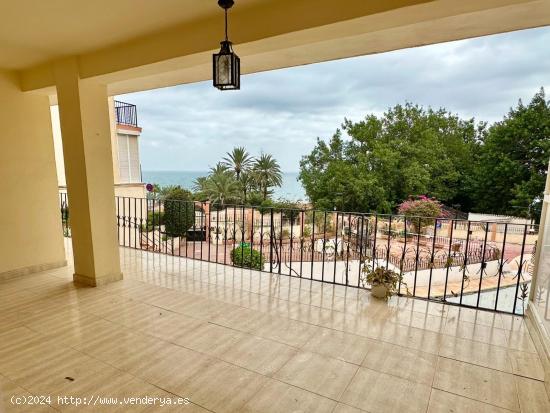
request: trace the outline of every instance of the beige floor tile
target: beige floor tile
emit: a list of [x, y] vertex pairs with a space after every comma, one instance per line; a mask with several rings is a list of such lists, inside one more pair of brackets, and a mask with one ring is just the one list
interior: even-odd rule
[[[67, 381], [55, 391], [50, 393], [55, 401], [53, 407], [64, 412], [79, 412], [84, 411], [93, 412], [112, 412], [139, 411], [143, 410], [143, 406], [126, 406], [118, 404], [112, 404], [113, 398], [120, 397], [123, 403], [122, 396], [132, 394], [139, 395], [141, 386], [132, 375], [123, 374], [115, 370], [102, 370], [92, 375], [76, 378], [72, 381]], [[61, 401], [64, 396], [69, 396], [81, 398], [96, 404], [95, 406], [77, 406], [66, 401]], [[153, 389], [158, 390], [152, 386], [143, 385], [149, 390], [145, 390], [154, 396]]]
[[165, 310], [156, 309], [156, 311], [145, 316], [140, 320], [135, 322], [131, 328], [144, 334], [150, 335], [170, 342], [176, 343], [182, 338], [198, 327], [205, 324], [204, 321], [196, 319], [180, 314], [169, 312]]
[[531, 337], [528, 331], [509, 331], [506, 333], [507, 343], [507, 347], [514, 350], [536, 353], [536, 349], [533, 342]]
[[[143, 411], [147, 413], [156, 413], [160, 411], [162, 413], [207, 413], [211, 411], [192, 403], [184, 405], [165, 405], [159, 408], [159, 406], [152, 406], [148, 407]], [[168, 393], [168, 398], [170, 395]]]
[[428, 401], [430, 396], [430, 387], [425, 385], [365, 368], [361, 367], [346, 390], [341, 399], [344, 403], [364, 410], [370, 412], [385, 413], [402, 412], [425, 412], [428, 405]]
[[94, 315], [77, 310], [68, 310], [57, 314], [49, 315], [46, 314], [41, 317], [34, 318], [33, 320], [25, 323], [25, 325], [34, 331], [47, 335], [58, 335], [63, 334], [69, 331], [75, 331], [92, 323], [101, 319]]
[[537, 380], [544, 381], [544, 370], [539, 357], [537, 354], [513, 350], [508, 350], [508, 354], [512, 368], [514, 374], [525, 377]]
[[277, 379], [296, 386], [336, 400], [340, 397], [343, 392], [357, 370], [357, 366], [343, 361], [313, 353], [305, 352], [300, 352], [293, 357], [284, 367], [273, 376]]
[[261, 374], [269, 376], [277, 371], [292, 357], [296, 354], [297, 349], [278, 342], [251, 335], [244, 335], [236, 341], [228, 344], [218, 353], [218, 357], [227, 362], [243, 367]]
[[295, 347], [301, 347], [314, 333], [319, 328], [305, 323], [274, 316], [266, 316], [260, 325], [252, 331], [252, 334], [277, 341]]
[[[97, 404], [90, 406], [68, 406], [54, 405], [55, 408], [59, 408], [64, 412], [73, 412], [77, 413], [83, 411], [112, 413], [110, 412], [138, 412], [154, 410], [164, 412], [168, 405], [166, 404], [176, 402], [179, 396], [167, 392], [142, 380], [129, 376], [129, 380], [122, 376], [100, 382], [90, 383], [78, 390], [75, 396], [84, 397], [89, 397], [93, 395], [98, 398]], [[198, 408], [196, 411], [189, 405], [179, 404], [179, 410], [186, 412], [192, 411], [206, 412], [206, 410]], [[183, 403], [186, 401], [182, 400], [177, 403]], [[116, 399], [116, 404], [111, 403]], [[146, 396], [149, 400], [145, 400]], [[160, 405], [164, 403], [164, 407]]]
[[550, 410], [550, 402], [543, 382], [522, 377], [515, 376], [520, 405], [522, 413], [548, 413]]
[[431, 395], [428, 408], [428, 413], [508, 413], [511, 411], [504, 409], [454, 394], [446, 392], [436, 389], [432, 389]]
[[202, 369], [191, 376], [187, 382], [175, 389], [177, 394], [186, 394], [191, 401], [210, 410], [217, 412], [240, 412], [247, 401], [262, 388], [267, 379], [266, 377], [227, 363], [219, 361]]
[[82, 352], [112, 365], [119, 366], [139, 353], [142, 357], [146, 354], [151, 354], [157, 346], [162, 345], [161, 341], [154, 337], [148, 336], [113, 323], [112, 328], [104, 331], [94, 330], [88, 332], [86, 338], [88, 339], [75, 347], [75, 348]]
[[406, 310], [404, 311], [400, 311], [388, 318], [391, 322], [403, 325], [436, 332], [441, 332], [446, 324], [446, 319], [442, 317], [413, 311]]
[[210, 320], [212, 323], [238, 330], [245, 332], [250, 332], [259, 327], [265, 317], [264, 313], [246, 308], [239, 307], [232, 310], [218, 314]]
[[147, 357], [142, 357], [136, 356], [134, 360], [121, 367], [123, 369], [147, 382], [160, 387], [175, 394], [186, 397], [185, 388], [187, 381], [195, 375], [217, 362], [217, 360], [191, 350], [177, 347], [173, 345], [167, 348], [163, 348], [152, 354]]
[[433, 387], [445, 391], [511, 410], [515, 411], [519, 411], [518, 401], [515, 391], [513, 391], [515, 384], [513, 375], [507, 373], [449, 359], [443, 358], [439, 358], [438, 364], [434, 380]]
[[332, 412], [337, 402], [288, 384], [275, 380], [270, 380], [265, 386], [248, 401], [241, 411], [243, 413], [283, 413], [292, 412], [315, 413], [328, 413]]
[[507, 349], [503, 347], [495, 346], [477, 341], [463, 339], [451, 336], [444, 336], [441, 343], [439, 355], [446, 358], [469, 363], [510, 373], [512, 372], [512, 367], [509, 360]]
[[502, 329], [494, 328], [484, 325], [465, 322], [448, 320], [443, 331], [446, 334], [460, 338], [482, 342], [488, 344], [506, 347], [507, 345], [507, 331]]
[[448, 323], [453, 324], [460, 322], [466, 322], [478, 325], [483, 325], [496, 328], [504, 328], [504, 323], [502, 317], [497, 313], [487, 311], [470, 309], [468, 308], [462, 308], [457, 306], [453, 306], [448, 309], [446, 316]]
[[527, 332], [527, 326], [523, 317], [504, 314], [500, 314], [502, 322], [502, 328], [512, 331], [518, 331]]
[[381, 327], [379, 340], [393, 344], [434, 354], [438, 353], [442, 335], [431, 331], [423, 330], [417, 328], [404, 326], [391, 323], [387, 323], [385, 326]]
[[69, 354], [81, 355], [73, 350], [50, 344], [46, 342], [40, 343], [26, 343], [22, 345], [15, 350], [10, 350], [8, 353], [0, 352], [0, 373], [13, 380], [26, 375], [36, 371], [40, 371], [42, 366], [55, 366], [57, 361]]
[[175, 340], [175, 343], [193, 350], [205, 353], [211, 355], [218, 355], [242, 338], [246, 337], [246, 334], [229, 328], [205, 322], [203, 324], [193, 329], [186, 334], [179, 337]]
[[324, 328], [317, 330], [307, 343], [303, 345], [302, 350], [321, 354], [355, 364], [361, 364], [369, 348], [370, 339], [363, 337], [335, 330]]
[[0, 360], [3, 353], [9, 358], [9, 353], [19, 348], [24, 345], [39, 344], [43, 341], [44, 336], [35, 331], [32, 330], [25, 326], [20, 326], [0, 333]]
[[130, 331], [123, 329], [125, 328], [112, 322], [99, 318], [80, 325], [60, 325], [58, 329], [52, 329], [44, 332], [44, 335], [60, 345], [77, 348], [90, 342], [95, 342], [100, 337], [108, 337], [116, 333], [120, 330]]
[[32, 413], [36, 412], [41, 413], [45, 413], [56, 412], [53, 408], [46, 404], [36, 404], [32, 405], [27, 403], [28, 397], [34, 396], [26, 390], [18, 386], [0, 374], [0, 412], [5, 413], [17, 412], [20, 413]]
[[334, 413], [362, 413], [366, 411], [353, 407], [352, 407], [342, 403], [338, 403], [338, 404], [333, 412]]
[[431, 386], [432, 384], [437, 362], [437, 356], [433, 354], [427, 353], [421, 351], [377, 341], [371, 341], [368, 346], [368, 350], [362, 365], [367, 368]]
[[53, 396], [68, 394], [75, 392], [87, 386], [92, 388], [99, 383], [105, 383], [114, 382], [116, 378], [124, 376], [124, 380], [129, 380], [132, 376], [123, 374], [118, 370], [107, 364], [70, 349], [64, 349], [64, 353], [35, 360], [35, 365], [21, 369], [17, 372], [12, 372], [10, 376], [17, 384], [34, 394], [40, 395], [49, 394]]

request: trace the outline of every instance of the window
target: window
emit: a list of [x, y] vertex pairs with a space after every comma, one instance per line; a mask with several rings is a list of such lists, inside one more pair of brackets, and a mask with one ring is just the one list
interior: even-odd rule
[[133, 135], [122, 134], [118, 133], [118, 155], [119, 167], [120, 183], [137, 183], [141, 182], [140, 163], [138, 141], [138, 137]]

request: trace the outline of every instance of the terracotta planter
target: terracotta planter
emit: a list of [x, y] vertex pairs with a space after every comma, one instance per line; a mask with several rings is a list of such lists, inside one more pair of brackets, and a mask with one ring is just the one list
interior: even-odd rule
[[388, 290], [386, 286], [382, 284], [376, 284], [371, 286], [371, 295], [375, 297], [380, 299], [388, 297], [387, 296], [387, 294]]

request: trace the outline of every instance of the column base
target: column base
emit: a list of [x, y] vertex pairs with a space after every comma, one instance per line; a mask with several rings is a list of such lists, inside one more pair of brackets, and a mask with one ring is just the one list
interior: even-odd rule
[[527, 308], [525, 320], [530, 333], [542, 364], [545, 375], [544, 380], [545, 388], [548, 395], [550, 398], [550, 335], [544, 326], [540, 316], [537, 310], [533, 310], [531, 302]]
[[105, 285], [114, 282], [119, 281], [123, 279], [123, 273], [109, 274], [99, 277], [92, 277], [75, 273], [73, 276], [73, 280], [75, 284], [85, 285], [95, 287]]

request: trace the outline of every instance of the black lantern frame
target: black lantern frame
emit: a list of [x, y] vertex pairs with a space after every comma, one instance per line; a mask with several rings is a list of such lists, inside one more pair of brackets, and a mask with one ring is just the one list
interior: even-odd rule
[[240, 59], [233, 51], [231, 42], [227, 40], [221, 42], [221, 48], [219, 53], [213, 55], [213, 86], [221, 90], [240, 90]]
[[219, 53], [213, 55], [213, 86], [221, 90], [240, 90], [240, 58], [233, 52], [232, 43], [228, 39], [228, 10], [233, 6], [234, 2], [233, 0], [218, 0], [219, 6], [224, 9], [225, 19], [225, 40], [220, 43], [221, 47]]

